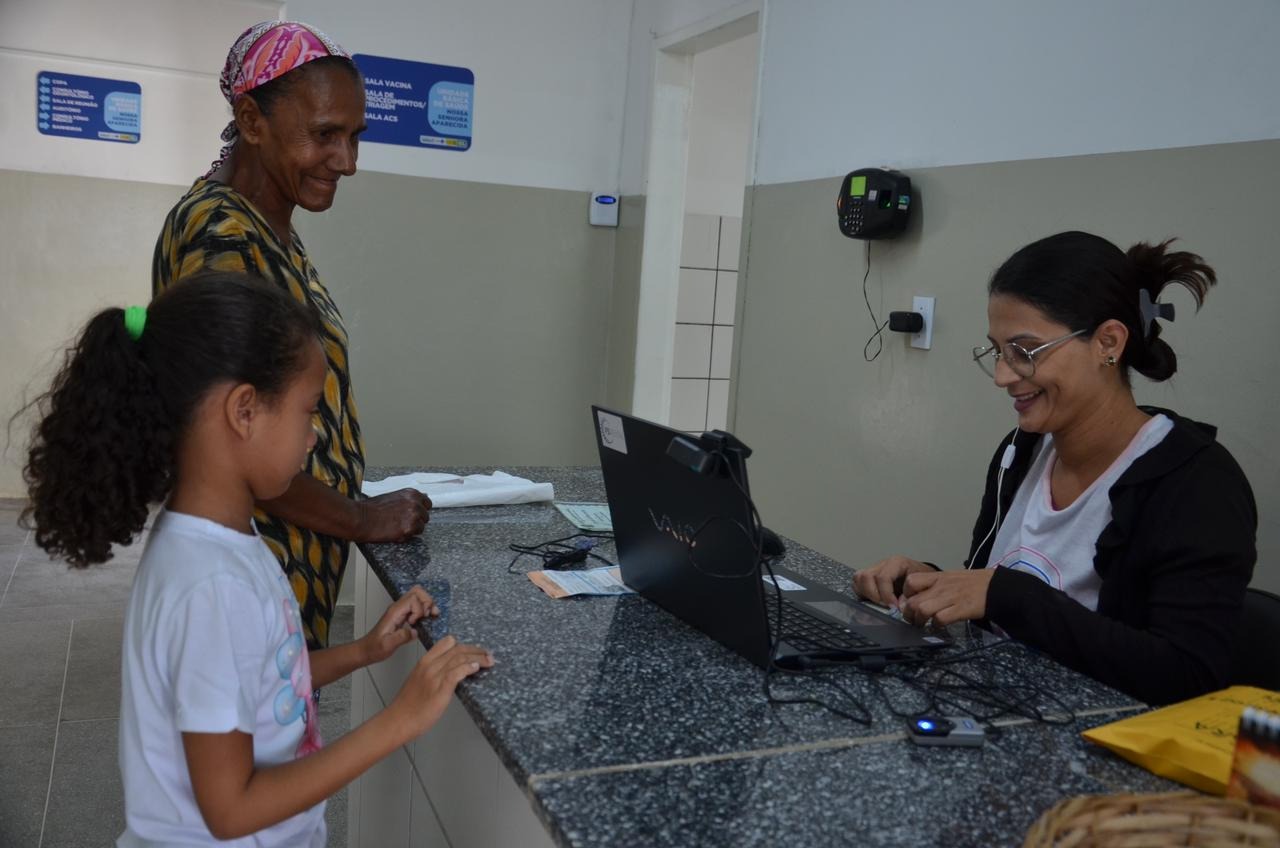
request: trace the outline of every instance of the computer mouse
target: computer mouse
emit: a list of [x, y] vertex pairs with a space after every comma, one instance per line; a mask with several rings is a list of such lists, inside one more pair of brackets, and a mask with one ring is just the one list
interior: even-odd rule
[[773, 531], [766, 527], [761, 526], [760, 530], [761, 534], [761, 550], [764, 556], [770, 558], [780, 557], [786, 554], [786, 548], [780, 537]]

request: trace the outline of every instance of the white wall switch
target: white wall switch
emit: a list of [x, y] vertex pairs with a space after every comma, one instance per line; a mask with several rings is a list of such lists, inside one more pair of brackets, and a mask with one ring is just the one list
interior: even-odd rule
[[934, 315], [935, 297], [915, 296], [913, 300], [912, 311], [921, 314], [924, 324], [921, 331], [910, 336], [909, 343], [911, 347], [926, 350], [931, 349], [932, 337], [934, 325]]

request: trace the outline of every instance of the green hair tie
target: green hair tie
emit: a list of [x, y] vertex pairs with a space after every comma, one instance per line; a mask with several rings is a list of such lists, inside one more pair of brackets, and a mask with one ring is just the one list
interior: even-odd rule
[[131, 339], [136, 343], [141, 337], [145, 327], [147, 312], [146, 307], [140, 306], [129, 306], [124, 311], [124, 322], [126, 330]]

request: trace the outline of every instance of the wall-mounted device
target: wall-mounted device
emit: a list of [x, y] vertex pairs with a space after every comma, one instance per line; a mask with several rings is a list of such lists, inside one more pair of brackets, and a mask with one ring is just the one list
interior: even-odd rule
[[902, 233], [908, 222], [912, 205], [912, 191], [910, 178], [896, 171], [876, 168], [867, 168], [850, 172], [843, 180], [836, 203], [840, 233], [851, 238], [866, 239], [881, 239], [892, 238]]
[[590, 199], [589, 212], [589, 223], [593, 226], [618, 227], [618, 210], [620, 203], [620, 198], [616, 193], [604, 192], [593, 192]]

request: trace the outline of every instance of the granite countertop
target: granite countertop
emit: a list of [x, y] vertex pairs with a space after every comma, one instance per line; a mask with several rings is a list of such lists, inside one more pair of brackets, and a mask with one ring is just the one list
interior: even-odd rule
[[[851, 669], [829, 669], [817, 680], [777, 680], [777, 692], [812, 696], [870, 716], [864, 725], [811, 705], [769, 705], [758, 668], [639, 596], [550, 599], [521, 574], [508, 574], [511, 542], [529, 545], [577, 532], [551, 504], [435, 510], [424, 535], [407, 543], [362, 545], [370, 566], [394, 598], [418, 583], [436, 596], [443, 614], [422, 634], [426, 644], [447, 632], [492, 650], [500, 665], [459, 686], [460, 699], [560, 845], [768, 845], [784, 837], [799, 844], [826, 844], [841, 836], [868, 845], [928, 844], [975, 845], [1017, 844], [1033, 820], [1057, 799], [1083, 793], [1168, 788], [1170, 784], [1085, 743], [1078, 732], [1140, 707], [1131, 698], [1008, 641], [979, 651], [953, 669], [1021, 696], [1067, 725], [1038, 724], [1015, 718], [981, 750], [921, 748], [905, 741], [901, 716], [927, 706], [918, 688]], [[553, 482], [559, 501], [604, 501], [598, 468], [506, 468], [528, 479]], [[847, 593], [851, 569], [792, 542], [783, 565]], [[972, 635], [957, 630], [955, 653], [977, 647]], [[372, 480], [417, 469], [371, 468], [366, 475]], [[478, 469], [447, 468], [437, 470], [471, 474]], [[596, 550], [614, 560], [612, 544]]]

